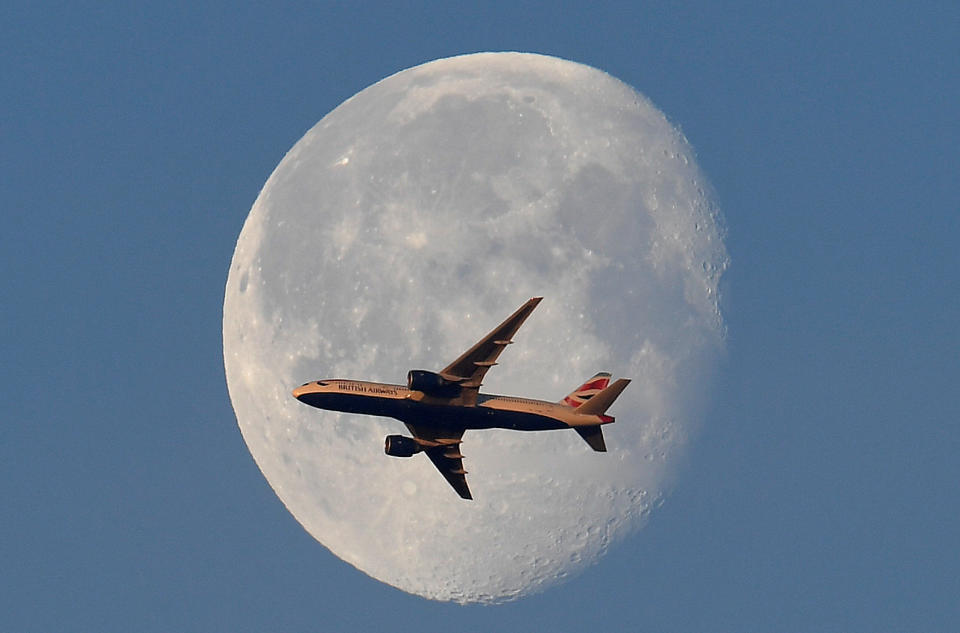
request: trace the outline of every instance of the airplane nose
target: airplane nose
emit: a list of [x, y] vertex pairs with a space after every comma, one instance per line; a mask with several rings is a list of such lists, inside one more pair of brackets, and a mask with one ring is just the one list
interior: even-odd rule
[[295, 388], [292, 392], [292, 394], [295, 399], [300, 400], [303, 395], [308, 392], [309, 384], [308, 384]]

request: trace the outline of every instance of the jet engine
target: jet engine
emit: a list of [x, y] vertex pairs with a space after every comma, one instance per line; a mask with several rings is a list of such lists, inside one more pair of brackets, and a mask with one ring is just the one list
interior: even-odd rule
[[410, 457], [415, 454], [422, 451], [423, 447], [412, 438], [400, 435], [390, 435], [385, 438], [385, 454], [396, 457]]
[[454, 397], [460, 394], [460, 388], [458, 383], [446, 379], [436, 373], [424, 370], [412, 370], [408, 372], [408, 388], [411, 390], [420, 391], [430, 396], [441, 397]]

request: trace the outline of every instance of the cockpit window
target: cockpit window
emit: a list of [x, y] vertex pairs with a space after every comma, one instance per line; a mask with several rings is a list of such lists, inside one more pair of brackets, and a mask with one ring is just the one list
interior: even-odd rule
[[316, 381], [316, 384], [319, 386], [326, 386], [329, 384], [323, 381]]

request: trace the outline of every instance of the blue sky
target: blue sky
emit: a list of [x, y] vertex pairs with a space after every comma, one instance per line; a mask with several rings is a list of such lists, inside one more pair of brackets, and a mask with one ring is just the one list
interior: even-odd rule
[[[170, 631], [507, 630], [792, 631], [952, 631], [960, 627], [960, 427], [956, 388], [960, 374], [960, 197], [957, 192], [960, 85], [960, 8], [954, 3], [889, 3], [866, 10], [862, 3], [804, 3], [783, 10], [764, 3], [604, 3], [489, 3], [482, 6], [425, 2], [399, 8], [316, 3], [113, 6], [102, 3], [6, 3], [0, 10], [0, 149], [5, 228], [0, 234], [4, 424], [0, 425], [0, 631]], [[484, 50], [519, 50], [555, 55], [601, 68], [643, 92], [689, 137], [726, 218], [732, 266], [724, 284], [730, 346], [716, 394], [675, 490], [646, 529], [575, 580], [539, 596], [498, 607], [460, 607], [409, 596], [365, 576], [329, 553], [298, 526], [260, 475], [237, 429], [223, 377], [220, 331], [223, 288], [236, 237], [257, 193], [282, 156], [316, 121], [346, 98], [391, 73], [435, 58]]]

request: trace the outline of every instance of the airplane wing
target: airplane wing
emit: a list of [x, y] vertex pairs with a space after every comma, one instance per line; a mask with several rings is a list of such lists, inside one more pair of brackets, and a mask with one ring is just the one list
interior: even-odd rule
[[514, 313], [477, 343], [439, 373], [442, 377], [460, 383], [465, 404], [474, 404], [485, 373], [492, 367], [505, 347], [512, 342], [512, 337], [542, 299], [542, 297], [534, 297], [529, 300]]
[[406, 423], [407, 427], [416, 439], [421, 441], [421, 444], [427, 446], [424, 451], [436, 467], [462, 499], [473, 499], [466, 481], [460, 448], [461, 439], [465, 428], [438, 428]]

